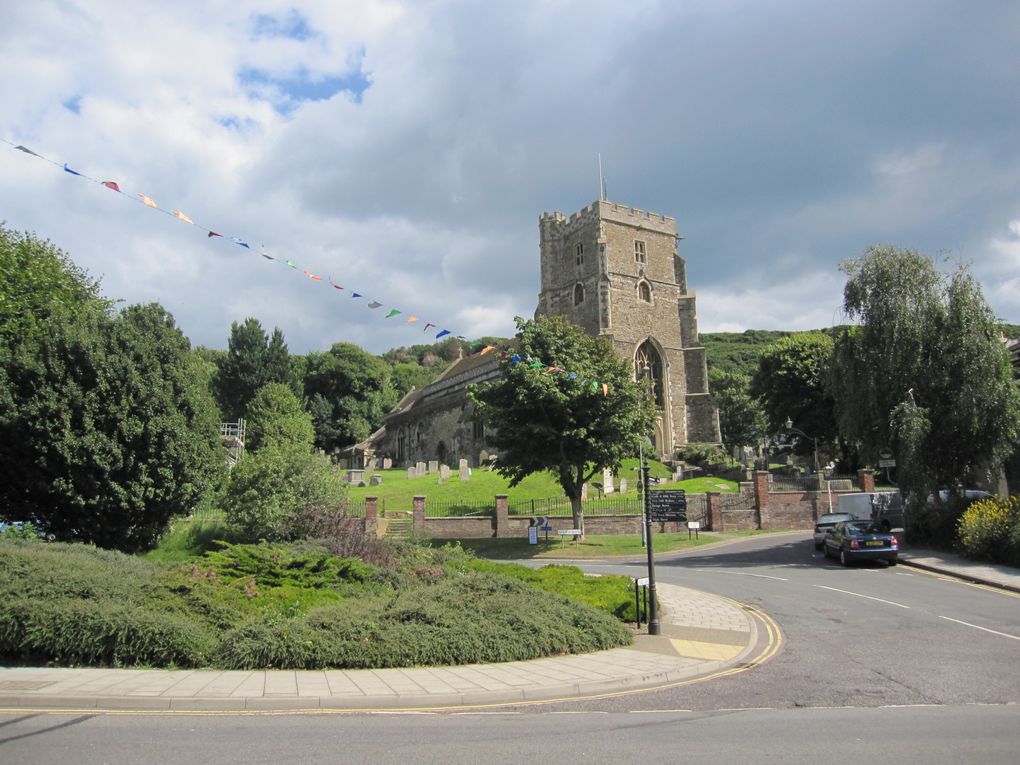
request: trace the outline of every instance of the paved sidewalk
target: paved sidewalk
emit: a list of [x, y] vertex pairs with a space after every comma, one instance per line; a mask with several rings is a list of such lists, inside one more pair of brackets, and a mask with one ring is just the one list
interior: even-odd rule
[[[638, 635], [634, 646], [598, 652], [501, 664], [369, 670], [296, 671], [135, 670], [121, 669], [0, 668], [0, 709], [52, 708], [198, 711], [202, 710], [397, 709], [496, 705], [581, 697], [660, 686], [715, 674], [751, 660], [760, 635], [755, 621], [741, 605], [725, 598], [669, 584], [656, 585], [662, 607], [660, 636]], [[773, 643], [779, 639], [770, 628], [765, 639]]]
[[902, 564], [952, 576], [974, 582], [1002, 588], [1020, 593], [1020, 569], [1008, 566], [971, 561], [956, 554], [915, 547], [900, 548], [899, 560]]

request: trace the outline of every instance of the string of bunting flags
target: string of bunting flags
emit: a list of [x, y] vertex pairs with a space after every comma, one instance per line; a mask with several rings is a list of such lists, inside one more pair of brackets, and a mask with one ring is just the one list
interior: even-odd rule
[[[23, 153], [44, 161], [70, 175], [94, 183], [153, 210], [175, 218], [206, 233], [206, 239], [220, 238], [255, 253], [250, 240], [237, 236], [227, 236], [216, 230], [195, 222], [190, 216], [179, 210], [162, 207], [151, 197], [142, 193], [130, 193], [123, 190], [117, 181], [101, 180], [42, 155], [21, 144], [17, 144], [0, 137], [0, 141]], [[327, 284], [337, 291], [347, 291], [352, 299], [364, 299], [367, 309], [374, 310], [386, 308], [383, 318], [389, 319], [404, 315], [404, 323], [410, 325], [420, 321], [420, 317], [367, 297], [364, 293], [343, 286], [327, 275], [325, 283], [322, 276], [297, 265], [292, 259], [268, 252], [264, 244], [260, 244], [257, 252], [263, 258], [299, 272], [313, 282]], [[500, 358], [508, 358], [511, 364], [525, 363], [532, 367], [543, 368], [550, 374], [563, 374], [570, 380], [576, 380], [582, 384], [590, 384], [593, 391], [600, 391], [608, 397], [609, 388], [607, 384], [581, 378], [557, 366], [547, 365], [531, 357], [523, 358], [519, 355], [501, 351]], [[434, 322], [428, 321], [423, 324], [423, 331], [436, 330], [434, 340], [450, 336], [468, 343], [472, 351], [477, 351], [478, 355], [486, 355], [496, 350], [496, 346], [487, 344], [482, 341], [468, 341], [464, 335], [458, 335]]]

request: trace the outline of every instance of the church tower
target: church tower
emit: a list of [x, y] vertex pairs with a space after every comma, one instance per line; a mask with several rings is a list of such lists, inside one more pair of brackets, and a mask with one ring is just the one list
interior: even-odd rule
[[670, 459], [679, 446], [695, 442], [720, 442], [718, 412], [708, 390], [707, 355], [698, 338], [695, 294], [687, 286], [684, 260], [678, 254], [675, 219], [601, 199], [568, 218], [559, 211], [540, 215], [541, 290], [535, 316], [564, 315], [591, 335], [606, 336], [619, 356], [633, 364], [635, 379], [650, 385], [659, 414], [653, 436], [657, 454]]

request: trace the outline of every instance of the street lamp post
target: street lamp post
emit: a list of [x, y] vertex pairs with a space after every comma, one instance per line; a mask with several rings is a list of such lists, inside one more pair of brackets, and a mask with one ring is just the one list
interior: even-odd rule
[[793, 426], [792, 418], [788, 417], [785, 423], [785, 429], [793, 433], [796, 433], [806, 438], [810, 439], [813, 443], [814, 469], [815, 473], [819, 473], [818, 445], [817, 438], [810, 436], [801, 430]]

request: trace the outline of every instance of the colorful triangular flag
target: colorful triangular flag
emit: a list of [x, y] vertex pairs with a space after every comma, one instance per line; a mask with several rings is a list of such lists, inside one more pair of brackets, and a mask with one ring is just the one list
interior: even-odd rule
[[194, 224], [193, 220], [189, 217], [183, 213], [179, 211], [172, 211], [172, 214], [183, 221], [190, 224]]
[[423, 329], [423, 332], [433, 327], [434, 327], [438, 326], [430, 322], [429, 322], [427, 323], [426, 323]]
[[118, 184], [112, 181], [106, 181], [101, 184], [108, 188], [117, 192], [121, 191]]
[[338, 290], [342, 290], [344, 288], [333, 281], [331, 277], [329, 277], [329, 282], [334, 288]]
[[368, 304], [368, 308], [373, 309], [377, 309], [383, 305], [377, 301], [373, 301]]
[[436, 336], [436, 339], [438, 339], [446, 335], [447, 335], [451, 334], [449, 330], [445, 330], [440, 331]]
[[148, 206], [154, 208], [158, 208], [157, 204], [154, 200], [147, 196], [143, 194], [138, 194], [142, 202]]
[[223, 235], [217, 232], [210, 230], [209, 232], [208, 230], [207, 238], [216, 237], [223, 237]]
[[418, 317], [413, 315], [409, 315], [405, 322], [409, 324], [414, 322], [418, 320]]
[[15, 148], [25, 153], [42, 158], [38, 154], [33, 151], [22, 145], [16, 145]]
[[386, 314], [385, 318], [389, 318], [399, 314], [402, 312], [396, 309], [392, 309]]
[[250, 245], [243, 240], [237, 237], [231, 237], [231, 240], [235, 243], [246, 248], [250, 249]]
[[82, 176], [83, 178], [82, 174], [71, 169], [69, 167], [67, 163], [66, 162], [63, 166], [64, 171], [73, 175], [78, 176]]

